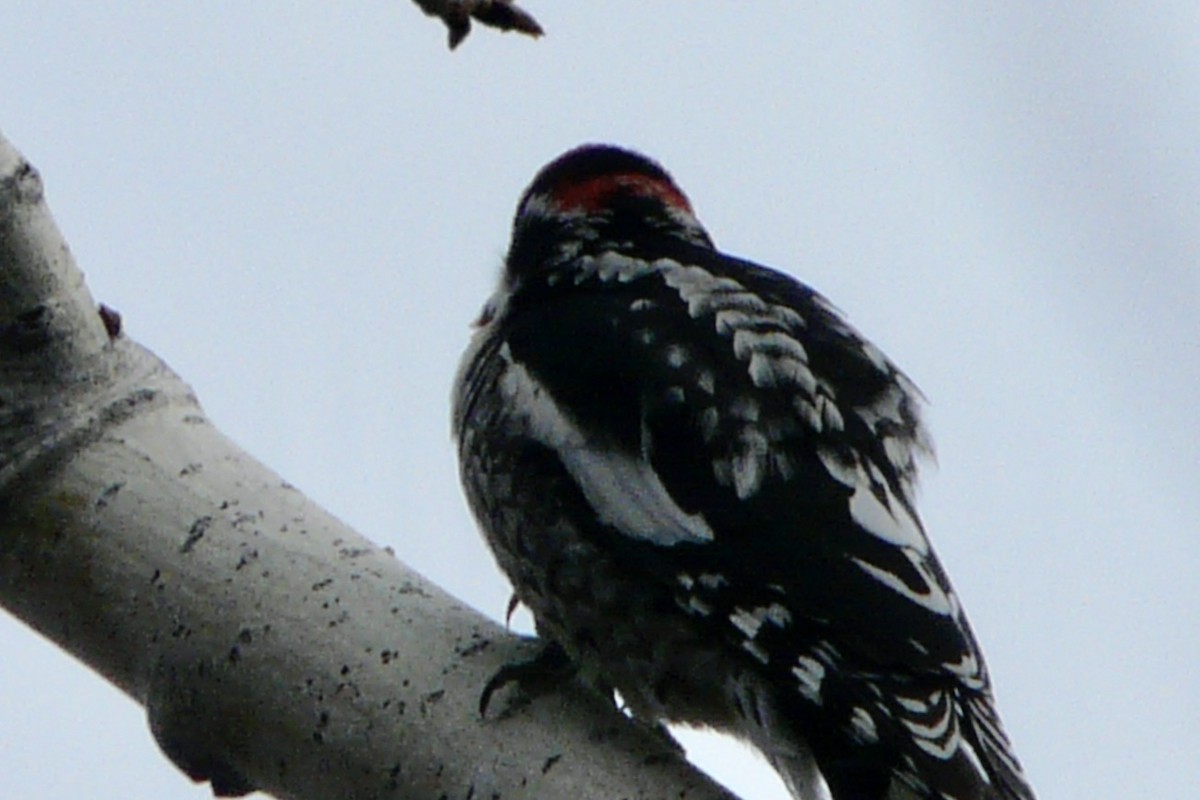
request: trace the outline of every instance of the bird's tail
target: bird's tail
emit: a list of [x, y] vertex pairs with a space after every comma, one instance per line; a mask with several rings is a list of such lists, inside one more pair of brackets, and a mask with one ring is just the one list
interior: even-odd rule
[[990, 778], [996, 800], [1036, 800], [1033, 790], [1027, 779], [1001, 723], [990, 693], [973, 693], [966, 700], [966, 719], [970, 720], [970, 725], [981, 759], [984, 763]]

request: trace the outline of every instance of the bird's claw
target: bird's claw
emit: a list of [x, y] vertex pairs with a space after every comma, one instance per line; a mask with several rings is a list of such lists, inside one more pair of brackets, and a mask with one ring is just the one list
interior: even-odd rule
[[522, 691], [528, 694], [540, 694], [555, 687], [576, 674], [576, 667], [558, 643], [548, 642], [529, 660], [514, 662], [504, 665], [494, 673], [482, 690], [479, 702], [479, 712], [481, 717], [485, 717], [492, 697], [495, 692], [512, 683], [517, 683]]

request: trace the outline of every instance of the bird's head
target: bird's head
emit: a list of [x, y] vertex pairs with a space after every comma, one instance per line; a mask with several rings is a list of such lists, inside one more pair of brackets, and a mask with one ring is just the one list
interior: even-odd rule
[[587, 144], [565, 153], [544, 167], [536, 176], [518, 203], [508, 261], [509, 272], [542, 269], [555, 263], [607, 249], [653, 256], [656, 245], [682, 241], [711, 248], [711, 240], [697, 219], [686, 196], [662, 167], [641, 154], [609, 145]]

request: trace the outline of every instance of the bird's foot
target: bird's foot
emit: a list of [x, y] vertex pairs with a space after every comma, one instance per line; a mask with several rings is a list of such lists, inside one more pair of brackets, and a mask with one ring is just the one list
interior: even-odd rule
[[547, 641], [532, 658], [507, 664], [497, 670], [484, 687], [479, 700], [480, 715], [485, 716], [492, 697], [495, 692], [515, 682], [525, 696], [534, 696], [550, 691], [576, 675], [576, 667], [558, 643]]

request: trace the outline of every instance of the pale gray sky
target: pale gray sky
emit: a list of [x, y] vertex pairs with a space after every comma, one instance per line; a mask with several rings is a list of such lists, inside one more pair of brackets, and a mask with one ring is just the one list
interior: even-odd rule
[[[1153, 4], [935, 3], [832, 4], [527, 0], [550, 34], [539, 42], [479, 30], [452, 56], [440, 28], [407, 2], [12, 3], [4, 10], [0, 128], [44, 173], [50, 204], [97, 297], [123, 312], [128, 333], [161, 355], [194, 386], [211, 416], [227, 433], [341, 517], [476, 607], [500, 617], [509, 593], [469, 519], [458, 490], [447, 420], [449, 384], [472, 320], [495, 278], [517, 196], [541, 164], [582, 140], [610, 141], [644, 150], [669, 167], [722, 247], [789, 271], [822, 290], [909, 372], [929, 397], [940, 467], [927, 473], [921, 510], [981, 638], [1009, 730], [1042, 798], [1192, 798], [1200, 784], [1200, 588], [1200, 500], [1200, 58], [1200, 5], [1182, 2]], [[0, 796], [48, 798], [206, 798], [159, 755], [136, 705], [10, 618], [0, 616]], [[749, 798], [784, 798], [768, 768], [700, 742], [695, 757]]]

